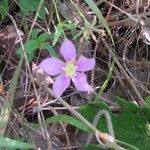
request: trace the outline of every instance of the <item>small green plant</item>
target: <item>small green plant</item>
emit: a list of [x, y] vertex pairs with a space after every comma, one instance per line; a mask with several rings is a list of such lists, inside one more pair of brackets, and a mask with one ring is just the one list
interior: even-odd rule
[[60, 23], [56, 26], [53, 38], [53, 45], [52, 43], [53, 47], [58, 41], [60, 37], [64, 34], [64, 30], [71, 30], [76, 28], [78, 26], [76, 24], [72, 23], [68, 23], [70, 22], [66, 23]]
[[[25, 50], [26, 52], [27, 58], [29, 62], [32, 61], [33, 58], [37, 49], [45, 49], [52, 55], [50, 56], [57, 57], [57, 54], [53, 48], [49, 43], [48, 41], [51, 39], [51, 34], [47, 33], [44, 33], [40, 34], [40, 30], [36, 29], [32, 31], [31, 39], [28, 40], [24, 45]], [[19, 48], [17, 51], [17, 55], [21, 56], [23, 52], [22, 48]]]

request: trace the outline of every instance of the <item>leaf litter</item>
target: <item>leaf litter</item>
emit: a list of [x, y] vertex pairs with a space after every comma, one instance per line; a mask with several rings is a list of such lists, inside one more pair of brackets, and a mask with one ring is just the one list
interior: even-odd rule
[[[55, 28], [58, 24], [55, 10], [51, 12], [47, 9], [48, 12], [43, 12], [37, 20], [33, 22], [37, 3], [34, 4], [34, 10], [30, 10], [24, 11], [25, 15], [21, 12], [24, 9], [23, 0], [21, 2], [22, 8], [16, 8], [21, 6], [15, 2], [11, 4], [15, 7], [10, 7], [10, 12], [16, 21], [19, 29], [19, 33], [25, 45], [28, 34], [28, 29], [35, 22], [34, 29], [40, 29], [39, 35], [46, 30], [51, 36], [48, 40], [43, 42], [48, 42], [51, 48], [47, 53], [41, 54], [46, 50], [39, 47], [35, 50], [29, 65], [31, 69], [33, 79], [35, 79], [35, 88], [33, 84], [25, 62], [22, 67], [15, 94], [12, 112], [6, 135], [15, 138], [17, 136], [24, 141], [33, 143], [42, 150], [49, 149], [50, 145], [55, 149], [81, 149], [85, 146], [87, 138], [87, 133], [81, 132], [68, 123], [54, 123], [45, 123], [46, 119], [60, 114], [71, 115], [67, 109], [56, 99], [44, 91], [44, 87], [51, 88], [55, 78], [52, 78], [44, 72], [38, 67], [39, 63], [44, 59], [52, 55], [54, 50], [59, 55], [58, 50], [64, 38], [63, 33], [68, 38], [73, 41], [78, 50], [77, 54], [87, 56], [90, 58], [94, 57], [96, 60], [96, 65], [94, 69], [91, 73], [87, 73], [88, 80], [94, 88], [95, 93], [78, 92], [71, 83], [70, 87], [63, 93], [62, 98], [77, 110], [80, 110], [84, 117], [92, 122], [98, 110], [105, 109], [109, 111], [111, 115], [115, 134], [117, 139], [131, 144], [140, 149], [149, 150], [149, 109], [145, 106], [138, 106], [137, 101], [140, 101], [139, 96], [133, 87], [129, 84], [130, 80], [144, 100], [150, 93], [149, 62], [150, 58], [149, 45], [150, 37], [149, 28], [150, 14], [148, 2], [144, 0], [138, 3], [131, 1], [124, 0], [118, 1], [113, 0], [111, 3], [117, 7], [116, 8], [106, 2], [94, 1], [100, 11], [105, 19], [107, 16], [107, 23], [112, 35], [115, 44], [114, 46], [108, 34], [104, 29], [103, 24], [99, 23], [98, 18], [91, 29], [93, 36], [86, 36], [85, 31], [86, 27], [84, 16], [92, 26], [93, 17], [98, 17], [87, 4], [84, 0], [74, 1], [76, 8], [70, 0], [59, 1], [58, 6], [58, 12], [61, 22], [68, 24], [58, 37], [53, 41], [53, 37], [56, 35]], [[2, 108], [6, 98], [8, 88], [13, 74], [20, 57], [15, 53], [20, 46], [16, 30], [7, 17], [5, 18], [0, 26], [0, 75], [2, 79], [2, 83], [0, 83], [0, 110]], [[95, 95], [103, 85], [109, 71], [113, 58], [102, 38], [106, 41], [110, 49], [114, 49], [115, 58], [121, 63], [123, 69], [119, 68], [116, 63], [110, 79], [99, 99], [103, 100], [110, 107], [93, 102]], [[97, 126], [107, 133], [107, 130], [104, 117]], [[38, 129], [33, 129], [31, 124], [39, 122], [40, 126]], [[96, 139], [93, 138], [90, 144], [97, 144]], [[124, 76], [123, 70], [129, 75], [129, 79]], [[42, 83], [42, 87], [36, 84], [36, 80]], [[118, 96], [125, 100], [115, 101]], [[95, 32], [100, 29], [106, 34]], [[43, 7], [48, 8], [45, 1]], [[49, 13], [47, 20], [44, 18]], [[132, 17], [138, 20], [136, 23]], [[52, 8], [52, 3], [48, 5]], [[55, 41], [55, 47], [52, 46]], [[34, 88], [39, 92], [36, 93]], [[69, 24], [71, 20], [72, 26]]]

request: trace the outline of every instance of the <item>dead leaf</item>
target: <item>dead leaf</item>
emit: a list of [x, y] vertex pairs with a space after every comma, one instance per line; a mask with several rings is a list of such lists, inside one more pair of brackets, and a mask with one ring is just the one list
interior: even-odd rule
[[[12, 57], [17, 58], [16, 51], [20, 46], [20, 41], [18, 37], [18, 35], [14, 26], [13, 25], [9, 25], [4, 28], [0, 30], [0, 48], [2, 53], [5, 54], [7, 55], [5, 56], [14, 56]], [[21, 37], [22, 41], [25, 41], [26, 37], [22, 31], [18, 29], [20, 37]]]

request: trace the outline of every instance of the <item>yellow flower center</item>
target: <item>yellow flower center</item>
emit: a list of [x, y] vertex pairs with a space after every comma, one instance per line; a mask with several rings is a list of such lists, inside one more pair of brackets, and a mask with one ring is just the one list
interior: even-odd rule
[[64, 70], [66, 75], [70, 77], [73, 77], [75, 75], [76, 71], [76, 65], [75, 67], [74, 63], [71, 62], [67, 62], [65, 67]]

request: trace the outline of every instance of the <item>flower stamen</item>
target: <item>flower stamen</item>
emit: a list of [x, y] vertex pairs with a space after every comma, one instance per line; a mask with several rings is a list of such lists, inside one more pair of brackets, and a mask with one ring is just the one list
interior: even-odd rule
[[65, 68], [64, 69], [66, 76], [71, 77], [73, 77], [76, 73], [76, 68], [77, 68], [74, 63], [70, 62], [67, 62]]

